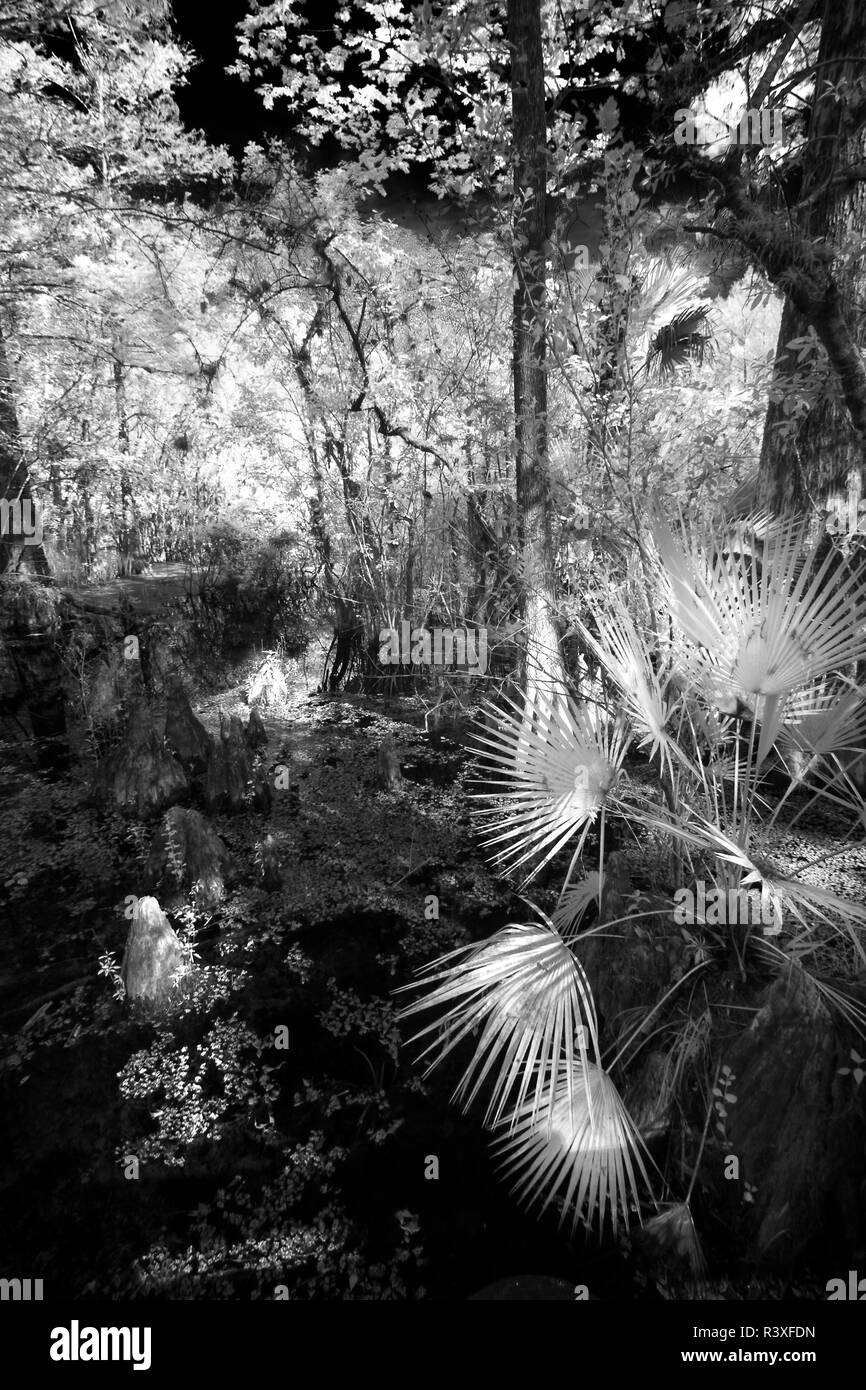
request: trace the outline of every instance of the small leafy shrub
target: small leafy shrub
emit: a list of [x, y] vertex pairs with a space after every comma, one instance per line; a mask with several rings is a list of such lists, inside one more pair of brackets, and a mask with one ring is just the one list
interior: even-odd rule
[[53, 628], [57, 621], [60, 602], [60, 592], [56, 587], [43, 583], [24, 572], [7, 569], [0, 578], [0, 625], [9, 633], [20, 636]]
[[410, 968], [416, 969], [427, 964], [440, 955], [467, 943], [469, 938], [466, 929], [458, 923], [445, 919], [429, 920], [422, 918], [413, 923], [407, 935], [400, 939], [399, 945]]
[[338, 989], [335, 980], [330, 979], [327, 986], [332, 996], [331, 1004], [318, 1015], [320, 1024], [333, 1036], [339, 1038], [374, 1037], [392, 1060], [397, 1063], [400, 1044], [400, 1034], [397, 1025], [395, 1008], [389, 1001], [379, 998], [363, 1001], [352, 989]]
[[261, 1063], [261, 1053], [271, 1046], [234, 1015], [226, 1021], [216, 1021], [197, 1046], [182, 1045], [169, 1033], [160, 1033], [150, 1046], [133, 1054], [119, 1073], [120, 1094], [136, 1110], [145, 1112], [152, 1125], [151, 1131], [124, 1142], [118, 1155], [134, 1152], [143, 1162], [158, 1162], [170, 1167], [183, 1167], [190, 1145], [203, 1141], [217, 1142], [232, 1126], [247, 1124], [253, 1111], [269, 1116], [279, 1090], [270, 1079], [270, 1066]]

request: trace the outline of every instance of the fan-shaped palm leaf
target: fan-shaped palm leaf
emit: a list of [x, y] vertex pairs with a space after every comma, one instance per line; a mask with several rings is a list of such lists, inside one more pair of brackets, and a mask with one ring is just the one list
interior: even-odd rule
[[[837, 757], [842, 753], [859, 754], [866, 752], [866, 690], [859, 687], [833, 691], [822, 683], [820, 689], [798, 692], [786, 706], [783, 732], [790, 747], [801, 755], [795, 766], [795, 775], [799, 781], [809, 774], [819, 761]], [[818, 703], [823, 699], [823, 707]]]
[[806, 543], [805, 523], [792, 521], [775, 526], [768, 534], [760, 568], [754, 551], [749, 566], [737, 561], [730, 538], [700, 536], [686, 529], [682, 538], [675, 538], [666, 523], [657, 519], [652, 528], [660, 560], [660, 581], [667, 590], [672, 615], [692, 645], [689, 656], [689, 678], [713, 699], [723, 690], [747, 703], [749, 695], [760, 697], [761, 728], [757, 762], [766, 757], [781, 729], [783, 703], [794, 691], [866, 655], [866, 603], [862, 582], [852, 573], [841, 579], [832, 573], [836, 561], [831, 553], [818, 565]]
[[706, 277], [689, 267], [685, 254], [677, 253], [651, 257], [634, 257], [630, 265], [637, 282], [637, 291], [630, 306], [630, 331], [640, 354], [645, 355], [650, 340], [665, 324], [696, 308], [702, 297]]
[[575, 1061], [573, 1077], [563, 1071], [548, 1089], [537, 1119], [525, 1103], [507, 1123], [511, 1132], [495, 1142], [495, 1152], [503, 1169], [515, 1178], [513, 1192], [530, 1207], [540, 1205], [542, 1210], [559, 1198], [562, 1203], [560, 1225], [571, 1211], [573, 1231], [581, 1220], [589, 1227], [596, 1218], [600, 1235], [608, 1209], [615, 1230], [621, 1217], [628, 1225], [630, 1204], [639, 1205], [635, 1166], [648, 1187], [649, 1183], [640, 1152], [640, 1138], [608, 1074], [597, 1064]]
[[863, 946], [862, 934], [866, 928], [866, 905], [854, 902], [819, 886], [785, 875], [762, 860], [741, 881], [746, 888], [753, 884], [760, 886], [763, 901], [769, 901], [777, 915], [786, 910], [807, 929], [813, 930], [816, 920], [823, 923], [849, 940], [862, 968], [866, 968], [866, 953]]
[[535, 1122], [552, 1082], [564, 1064], [570, 1080], [575, 1061], [587, 1062], [587, 1031], [597, 1059], [599, 1054], [596, 1016], [590, 986], [578, 961], [548, 918], [546, 923], [511, 924], [486, 942], [452, 952], [432, 963], [423, 977], [402, 989], [436, 987], [422, 999], [401, 1010], [401, 1018], [431, 1009], [447, 1008], [445, 1015], [422, 1028], [411, 1041], [436, 1033], [420, 1056], [436, 1051], [428, 1072], [479, 1026], [482, 1030], [474, 1055], [453, 1096], [468, 1108], [489, 1079], [492, 1085], [485, 1123], [498, 1123], [509, 1101], [521, 1113], [531, 1087], [530, 1115]]
[[594, 635], [580, 618], [575, 618], [574, 623], [586, 645], [590, 647], [624, 696], [628, 712], [632, 717], [641, 736], [640, 747], [650, 743], [650, 757], [660, 752], [663, 767], [678, 750], [666, 733], [666, 725], [675, 703], [667, 700], [667, 682], [663, 687], [656, 672], [648, 645], [638, 631], [621, 597], [611, 593], [605, 608], [596, 612], [595, 619], [598, 635]]
[[590, 871], [584, 879], [562, 893], [553, 914], [553, 923], [567, 941], [577, 933], [582, 920], [591, 903], [598, 901], [600, 884], [598, 871]]
[[486, 846], [504, 845], [492, 858], [499, 867], [518, 868], [536, 855], [544, 855], [526, 879], [527, 883], [574, 836], [580, 834], [578, 853], [593, 821], [606, 805], [629, 745], [622, 724], [597, 706], [576, 706], [570, 701], [551, 701], [539, 692], [535, 702], [543, 707], [543, 718], [537, 722], [527, 720], [525, 710], [510, 700], [511, 711], [488, 707], [495, 726], [473, 733], [474, 746], [481, 759], [480, 774], [502, 791], [472, 793], [473, 797], [495, 804], [477, 812]]

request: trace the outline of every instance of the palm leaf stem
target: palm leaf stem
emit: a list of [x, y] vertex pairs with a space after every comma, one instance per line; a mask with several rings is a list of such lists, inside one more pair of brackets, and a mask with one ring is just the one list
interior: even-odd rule
[[684, 1199], [684, 1204], [688, 1206], [691, 1199], [702, 1159], [710, 1122], [714, 1107], [712, 1096], [717, 1085], [721, 1062], [717, 1064], [712, 1086], [700, 1145], [691, 1177], [688, 1190]]

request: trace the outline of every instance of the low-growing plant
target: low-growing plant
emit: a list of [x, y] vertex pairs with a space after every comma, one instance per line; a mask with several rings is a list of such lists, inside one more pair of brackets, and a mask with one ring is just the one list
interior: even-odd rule
[[119, 1074], [120, 1095], [134, 1108], [148, 1117], [149, 1126], [126, 1138], [118, 1151], [119, 1158], [133, 1151], [142, 1162], [158, 1162], [170, 1167], [183, 1167], [191, 1144], [219, 1141], [232, 1126], [247, 1124], [251, 1110], [261, 1111], [273, 1127], [272, 1109], [279, 1091], [269, 1076], [273, 1068], [260, 1060], [263, 1052], [270, 1049], [270, 1040], [259, 1038], [236, 1014], [225, 1020], [217, 1019], [197, 1045], [181, 1043], [171, 1032], [161, 1031], [149, 1046], [131, 1055]]
[[[652, 1225], [689, 1245], [693, 1228], [688, 1199], [663, 1212], [652, 1195], [642, 1142], [614, 1085], [680, 996], [688, 1001], [677, 1028], [685, 1037], [714, 1004], [695, 998], [694, 984], [730, 953], [740, 979], [769, 970], [807, 973], [825, 1002], [866, 1037], [866, 1010], [842, 984], [866, 963], [862, 937], [866, 907], [811, 881], [825, 854], [791, 869], [776, 856], [778, 840], [819, 803], [843, 811], [853, 829], [866, 827], [866, 807], [853, 772], [866, 754], [866, 691], [856, 680], [856, 664], [866, 656], [866, 586], [836, 551], [818, 552], [803, 521], [759, 518], [729, 528], [655, 520], [642, 541], [638, 583], [609, 588], [589, 622], [578, 617], [573, 625], [603, 674], [580, 704], [556, 678], [538, 683], [527, 702], [501, 698], [477, 732], [479, 825], [496, 867], [529, 882], [566, 852], [570, 857], [554, 916], [511, 924], [485, 942], [442, 955], [411, 987], [426, 990], [402, 1015], [435, 1011], [421, 1033], [430, 1070], [471, 1037], [475, 1049], [454, 1095], [467, 1107], [483, 1094], [499, 1154], [521, 1197], [595, 1230], [628, 1226], [648, 1193], [657, 1210]], [[662, 992], [611, 1038], [603, 1038], [583, 961], [595, 938], [641, 941], [634, 923], [673, 916], [673, 905], [649, 912], [621, 890], [606, 849], [606, 824], [612, 818], [670, 850], [668, 891], [704, 880], [727, 893], [758, 892], [773, 930], [758, 930], [753, 922], [690, 923]], [[639, 757], [657, 794], [624, 772]], [[598, 849], [594, 864], [582, 862], [592, 832]], [[677, 1083], [687, 1084], [688, 1056], [682, 1050]]]
[[425, 1295], [418, 1276], [425, 1260], [418, 1220], [410, 1211], [395, 1211], [390, 1247], [373, 1260], [364, 1254], [366, 1233], [348, 1216], [337, 1195], [340, 1171], [348, 1154], [344, 1148], [326, 1143], [324, 1134], [315, 1130], [308, 1139], [284, 1150], [280, 1172], [255, 1191], [247, 1178], [238, 1176], [194, 1213], [193, 1241], [181, 1248], [166, 1236], [152, 1244], [120, 1291], [127, 1296], [199, 1299], [250, 1297], [259, 1300], [404, 1300]]

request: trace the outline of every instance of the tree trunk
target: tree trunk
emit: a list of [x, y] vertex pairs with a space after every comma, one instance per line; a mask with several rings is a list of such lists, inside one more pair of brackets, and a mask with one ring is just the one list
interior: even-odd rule
[[466, 617], [469, 622], [484, 625], [487, 615], [488, 587], [488, 556], [491, 546], [490, 532], [485, 520], [484, 507], [487, 500], [487, 491], [481, 487], [474, 468], [471, 447], [466, 444], [467, 478], [466, 503], [467, 507], [466, 531], [469, 560], [472, 567], [472, 582], [467, 596]]
[[153, 836], [145, 871], [148, 886], [171, 909], [183, 904], [189, 894], [194, 893], [196, 905], [203, 911], [213, 911], [224, 899], [227, 886], [231, 883], [235, 871], [231, 855], [222, 840], [198, 811], [175, 806], [168, 811]]
[[553, 568], [547, 424], [546, 329], [547, 299], [546, 272], [546, 126], [540, 0], [508, 0], [508, 31], [511, 54], [511, 91], [513, 126], [515, 210], [514, 225], [513, 373], [516, 444], [516, 492], [522, 568], [522, 611], [526, 641], [524, 678], [528, 706], [541, 691], [551, 694], [563, 683], [562, 667], [553, 596]]
[[245, 740], [251, 753], [255, 753], [266, 746], [268, 741], [268, 734], [258, 708], [252, 708], [244, 734]]
[[121, 969], [122, 978], [128, 998], [149, 1005], [163, 1006], [171, 1001], [175, 993], [177, 980], [184, 967], [184, 959], [180, 941], [161, 909], [156, 897], [148, 896], [139, 899], [135, 907]]
[[205, 776], [204, 796], [206, 809], [210, 813], [225, 812], [233, 815], [243, 810], [246, 803], [247, 785], [252, 775], [252, 768], [242, 726], [235, 715], [228, 722], [220, 711], [220, 738], [212, 740]]
[[[121, 459], [119, 479], [120, 495], [120, 510], [118, 540], [120, 575], [127, 575], [133, 572], [132, 563], [135, 551], [135, 516], [134, 499], [130, 482], [127, 461], [130, 451], [129, 423], [126, 398], [126, 388], [122, 360], [116, 355], [113, 365], [114, 392], [118, 426], [118, 440]], [[115, 339], [114, 354], [120, 353], [120, 343]]]
[[[857, 180], [841, 188], [828, 187], [830, 180], [848, 166], [866, 160], [866, 124], [850, 110], [866, 53], [866, 9], [859, 0], [825, 0], [815, 86], [800, 199], [811, 199], [800, 215], [799, 228], [807, 238], [825, 239], [835, 253], [831, 271], [848, 331], [857, 347], [866, 347], [866, 319], [856, 308], [866, 292], [866, 183]], [[791, 433], [778, 430], [786, 418], [781, 402], [771, 402], [767, 412], [760, 465], [759, 498], [772, 511], [803, 510], [820, 504], [840, 516], [843, 531], [855, 528], [864, 475], [864, 441], [847, 401], [845, 362], [831, 358], [832, 397], [823, 396]], [[808, 333], [810, 324], [822, 332], [815, 314], [804, 313], [789, 296], [785, 302], [777, 348], [775, 376], [780, 387], [797, 372], [797, 350], [786, 345]], [[838, 100], [834, 88], [842, 83], [843, 100]]]
[[158, 815], [181, 798], [188, 790], [188, 781], [182, 766], [166, 747], [162, 735], [155, 726], [152, 713], [143, 699], [131, 710], [128, 727], [123, 741], [99, 767], [95, 787], [111, 803], [143, 820], [150, 816]]
[[203, 774], [209, 759], [213, 740], [193, 712], [181, 680], [176, 675], [169, 684], [165, 726], [165, 739], [184, 768], [195, 775]]
[[[331, 540], [327, 529], [325, 507], [325, 477], [314, 430], [311, 426], [306, 433], [316, 495], [309, 500], [311, 527], [323, 566], [324, 589], [334, 607], [334, 636], [323, 674], [323, 687], [336, 691], [348, 675], [355, 659], [363, 648], [364, 628], [360, 615], [363, 610], [361, 595], [356, 591], [351, 579], [354, 564], [350, 566], [342, 588], [334, 568]], [[317, 407], [310, 350], [310, 345], [321, 333], [326, 322], [325, 304], [321, 302], [302, 342], [292, 355], [296, 376], [313, 415]], [[340, 472], [350, 529], [354, 529], [350, 502], [348, 473], [344, 467]], [[330, 440], [326, 440], [325, 457], [336, 459], [339, 468], [341, 455], [338, 447], [335, 452]]]

